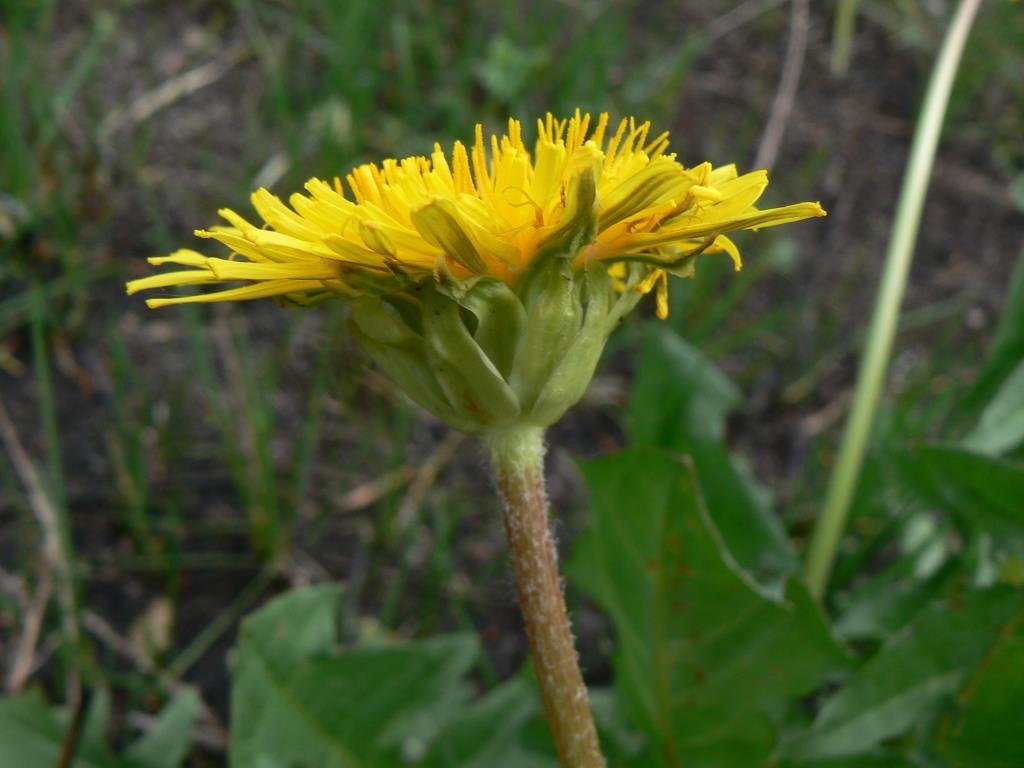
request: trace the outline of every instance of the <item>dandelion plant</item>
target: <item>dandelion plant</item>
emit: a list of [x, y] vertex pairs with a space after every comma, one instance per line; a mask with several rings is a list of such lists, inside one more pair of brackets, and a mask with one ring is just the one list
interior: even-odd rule
[[518, 593], [546, 713], [560, 761], [568, 768], [605, 766], [568, 620], [549, 523], [543, 471], [544, 431], [578, 401], [589, 384], [609, 334], [645, 293], [655, 292], [658, 317], [668, 316], [668, 276], [689, 277], [702, 254], [726, 253], [740, 269], [740, 253], [728, 234], [825, 215], [820, 205], [810, 202], [760, 210], [755, 205], [769, 183], [765, 170], [740, 174], [734, 165], [685, 167], [669, 151], [668, 133], [650, 136], [650, 123], [625, 118], [611, 131], [607, 113], [595, 120], [579, 111], [569, 119], [541, 118], [531, 153], [517, 120], [510, 120], [506, 135], [486, 137], [478, 124], [471, 149], [456, 141], [449, 156], [435, 143], [432, 154], [358, 166], [343, 181], [312, 179], [286, 203], [262, 188], [251, 199], [264, 225], [257, 226], [230, 209], [219, 212], [228, 224], [195, 232], [226, 246], [231, 254], [220, 258], [185, 249], [149, 260], [153, 265], [177, 265], [179, 269], [128, 282], [128, 292], [183, 286], [214, 287], [210, 291], [147, 299], [149, 307], [273, 297], [282, 304], [306, 306], [337, 297], [350, 303], [350, 331], [374, 361], [408, 397], [456, 429], [483, 437], [499, 494]]

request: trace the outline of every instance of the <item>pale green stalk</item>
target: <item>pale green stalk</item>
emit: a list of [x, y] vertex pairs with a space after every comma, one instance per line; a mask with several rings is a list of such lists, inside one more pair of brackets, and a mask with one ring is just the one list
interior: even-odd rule
[[822, 511], [813, 533], [806, 564], [806, 578], [811, 592], [818, 598], [823, 597], [863, 462], [865, 450], [889, 361], [924, 201], [944, 117], [955, 75], [969, 31], [982, 0], [961, 0], [935, 64], [920, 118], [917, 125], [887, 253], [884, 271], [862, 360], [853, 401]]

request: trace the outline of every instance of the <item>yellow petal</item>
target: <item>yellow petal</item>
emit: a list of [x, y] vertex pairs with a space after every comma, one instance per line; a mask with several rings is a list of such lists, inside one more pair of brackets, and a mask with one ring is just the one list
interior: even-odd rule
[[611, 193], [600, 199], [599, 227], [603, 229], [657, 205], [668, 199], [679, 197], [692, 185], [682, 173], [679, 165], [665, 158], [659, 158], [620, 184]]
[[161, 265], [167, 263], [171, 263], [184, 266], [201, 267], [205, 266], [208, 257], [193, 250], [187, 249], [180, 249], [166, 256], [151, 257], [147, 259], [148, 263], [155, 265]]
[[709, 252], [720, 251], [726, 252], [732, 259], [736, 271], [742, 270], [742, 260], [739, 250], [733, 241], [725, 235], [720, 235], [715, 238], [712, 245], [708, 250]]
[[418, 232], [429, 242], [440, 248], [443, 253], [472, 273], [483, 274], [487, 273], [487, 266], [480, 254], [458, 219], [457, 212], [451, 201], [439, 199], [412, 213], [412, 221]]
[[322, 262], [298, 262], [274, 264], [270, 263], [258, 263], [212, 258], [207, 261], [206, 267], [221, 281], [242, 280], [270, 280], [290, 278], [301, 279], [331, 279], [337, 275], [337, 270]]
[[210, 293], [205, 293], [179, 297], [146, 299], [147, 306], [154, 308], [187, 303], [209, 303], [225, 301], [251, 300], [286, 294], [318, 289], [323, 287], [321, 283], [303, 280], [286, 279], [260, 282], [252, 285]]
[[665, 272], [660, 271], [657, 284], [656, 297], [656, 314], [659, 319], [666, 320], [669, 314], [668, 293], [668, 280]]
[[607, 253], [618, 248], [620, 253], [634, 252], [670, 243], [680, 243], [685, 241], [732, 231], [747, 229], [758, 229], [825, 215], [824, 209], [817, 203], [801, 203], [762, 211], [730, 219], [706, 221], [669, 227], [652, 232], [630, 234], [622, 237], [615, 243], [602, 244], [603, 251]]
[[319, 240], [320, 233], [298, 214], [290, 209], [278, 198], [264, 188], [259, 188], [251, 197], [253, 205], [265, 222], [281, 233], [303, 240]]
[[184, 285], [204, 284], [218, 282], [217, 277], [210, 271], [199, 269], [185, 270], [163, 273], [133, 280], [126, 282], [126, 294], [131, 295], [144, 290]]

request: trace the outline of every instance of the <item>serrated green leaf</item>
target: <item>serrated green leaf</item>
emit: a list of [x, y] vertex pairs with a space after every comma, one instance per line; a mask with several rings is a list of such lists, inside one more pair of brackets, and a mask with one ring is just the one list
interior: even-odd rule
[[308, 657], [332, 649], [337, 633], [337, 614], [342, 590], [337, 586], [325, 586], [293, 591], [273, 601], [245, 619], [240, 630], [239, 647], [261, 654], [275, 675], [285, 675], [296, 664]]
[[695, 441], [679, 449], [692, 459], [709, 512], [728, 549], [743, 569], [750, 572], [767, 588], [772, 588], [779, 596], [787, 578], [797, 571], [799, 561], [786, 534], [773, 510], [770, 492], [758, 485], [745, 466], [730, 455], [723, 444], [709, 441]]
[[320, 588], [289, 593], [243, 622], [237, 656], [232, 694], [232, 734], [231, 765], [243, 768], [269, 761], [269, 765], [306, 766], [313, 768], [387, 768], [423, 758], [431, 741], [469, 696], [463, 677], [477, 655], [476, 640], [467, 636], [449, 636], [401, 645], [340, 650], [335, 648], [335, 614], [338, 602], [338, 589]]
[[989, 652], [970, 677], [958, 697], [960, 711], [951, 723], [945, 723], [940, 732], [941, 749], [956, 768], [1015, 768], [1024, 764], [1024, 669], [1024, 631], [1019, 623], [1010, 631], [1003, 633], [995, 647]]
[[790, 582], [785, 600], [777, 600], [742, 571], [730, 555], [703, 504], [692, 470], [676, 457], [656, 451], [633, 451], [584, 465], [593, 503], [591, 525], [579, 542], [569, 566], [569, 576], [600, 603], [614, 621], [620, 644], [615, 658], [616, 686], [632, 719], [654, 739], [666, 766], [755, 766], [763, 764], [773, 748], [774, 732], [767, 712], [808, 691], [845, 666], [845, 654], [830, 635], [816, 607], [800, 583]]
[[795, 761], [850, 756], [870, 751], [883, 741], [908, 731], [930, 715], [943, 700], [948, 700], [964, 680], [971, 667], [982, 659], [1009, 622], [1019, 621], [1024, 607], [1024, 590], [1001, 588], [964, 593], [930, 605], [913, 623], [888, 641], [875, 657], [862, 666], [846, 685], [824, 703], [811, 729], [788, 746], [786, 755]]
[[637, 447], [653, 447], [687, 454], [692, 458], [708, 508], [730, 551], [744, 568], [764, 580], [775, 580], [779, 585], [798, 568], [798, 560], [771, 506], [770, 494], [758, 486], [743, 466], [730, 456], [723, 442], [726, 415], [741, 403], [740, 392], [703, 354], [669, 329], [658, 326], [649, 333], [634, 381], [630, 404], [631, 443]]
[[715, 441], [723, 440], [725, 417], [742, 402], [741, 394], [734, 384], [718, 370], [705, 355], [671, 330], [657, 325], [648, 334], [639, 366], [634, 379], [630, 407], [630, 431], [633, 443], [638, 446], [655, 446], [671, 450], [684, 438]]

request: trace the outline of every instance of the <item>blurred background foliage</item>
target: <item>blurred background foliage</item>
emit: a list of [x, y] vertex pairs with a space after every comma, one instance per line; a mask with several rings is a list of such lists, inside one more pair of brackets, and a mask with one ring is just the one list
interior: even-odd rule
[[[948, 0], [859, 1], [846, 74], [830, 71], [835, 4], [761, 0], [660, 3], [635, 0], [559, 0], [554, 2], [251, 0], [0, 1], [0, 653], [9, 698], [0, 704], [0, 757], [27, 765], [51, 764], [73, 730], [87, 765], [222, 765], [229, 694], [226, 654], [236, 646], [236, 698], [252, 682], [247, 652], [280, 664], [342, 645], [373, 656], [376, 642], [413, 639], [409, 658], [338, 658], [347, 671], [403, 664], [479, 719], [429, 720], [419, 698], [396, 688], [393, 716], [365, 760], [433, 765], [546, 765], [529, 675], [496, 512], [477, 448], [402, 400], [347, 339], [343, 306], [285, 312], [265, 303], [153, 312], [123, 295], [123, 280], [149, 272], [143, 257], [194, 244], [190, 230], [214, 223], [217, 207], [246, 208], [248, 192], [262, 184], [282, 194], [370, 159], [428, 152], [434, 140], [468, 139], [476, 121], [498, 131], [506, 118], [582, 109], [640, 116], [670, 130], [681, 161], [751, 164], [760, 154], [794, 23], [808, 35], [799, 88], [785, 124], [767, 203], [821, 198], [828, 220], [744, 237], [745, 270], [709, 258], [692, 281], [674, 281], [669, 321], [636, 317], [616, 334], [586, 400], [551, 432], [550, 483], [562, 545], [573, 548], [571, 594], [581, 652], [615, 764], [758, 764], [766, 758], [818, 766], [1022, 765], [1020, 736], [1000, 729], [1021, 664], [1020, 587], [1024, 580], [1022, 449], [1024, 270], [1016, 268], [1024, 227], [1024, 23], [1019, 3], [986, 2], [965, 53], [937, 161], [885, 399], [826, 607], [836, 638], [795, 594], [793, 576], [833, 461], [923, 85], [953, 6]], [[814, 625], [803, 668], [784, 671], [785, 682], [703, 683], [683, 707], [657, 713], [645, 708], [642, 681], [619, 673], [622, 659], [661, 641], [642, 632], [617, 644], [646, 614], [616, 610], [616, 586], [647, 578], [630, 563], [594, 565], [617, 505], [631, 519], [637, 462], [685, 497], [623, 531], [644, 544], [675, 509], [706, 548], [661, 555], [706, 563], [727, 592], [757, 577], [745, 604], [783, 635]], [[297, 651], [237, 633], [241, 617], [280, 592], [340, 581], [342, 588], [297, 592], [268, 608], [311, 630]], [[651, 723], [720, 723], [723, 709], [747, 715], [724, 756], [644, 730]], [[642, 453], [575, 466], [626, 447], [689, 454], [693, 474]], [[722, 664], [722, 647], [704, 648], [684, 622], [678, 629], [705, 675]], [[234, 726], [273, 716], [236, 701]], [[500, 725], [509, 741], [484, 744], [473, 735]], [[317, 751], [277, 758], [331, 764]], [[470, 708], [469, 683], [489, 694]], [[715, 590], [685, 600], [727, 601]], [[752, 650], [751, 669], [771, 657]], [[957, 615], [969, 628], [946, 633]]]

